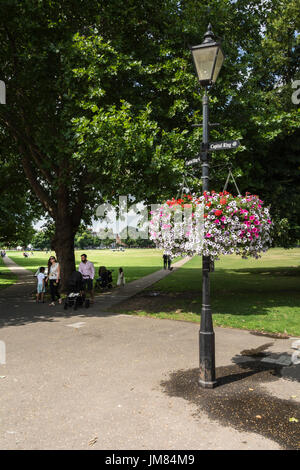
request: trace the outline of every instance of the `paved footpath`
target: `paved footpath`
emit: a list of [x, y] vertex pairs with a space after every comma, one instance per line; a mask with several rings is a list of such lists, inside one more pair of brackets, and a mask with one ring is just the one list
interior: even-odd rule
[[[121, 315], [106, 312], [109, 304], [124, 300], [125, 294], [132, 295], [168, 274], [162, 270], [132, 283], [105, 300], [98, 300], [90, 310], [80, 309], [76, 312], [66, 313], [61, 306], [50, 307], [46, 304], [37, 304], [27, 296], [35, 286], [31, 272], [18, 267], [19, 283], [0, 292], [0, 339], [6, 344], [6, 364], [0, 365], [0, 449], [243, 449], [279, 449], [279, 444], [256, 433], [241, 432], [210, 419], [205, 412], [195, 415], [195, 406], [179, 397], [171, 397], [164, 393], [160, 383], [168, 379], [172, 371], [198, 367], [198, 324]], [[216, 361], [219, 366], [232, 364], [232, 358], [243, 349], [256, 347], [267, 342], [265, 338], [251, 335], [246, 331], [216, 328]], [[300, 397], [300, 387], [298, 383], [277, 379], [275, 389], [273, 384], [265, 384], [270, 393], [278, 394], [283, 398], [292, 394]], [[274, 340], [273, 351], [286, 351], [288, 340]], [[12, 270], [16, 271], [17, 267], [8, 261]]]

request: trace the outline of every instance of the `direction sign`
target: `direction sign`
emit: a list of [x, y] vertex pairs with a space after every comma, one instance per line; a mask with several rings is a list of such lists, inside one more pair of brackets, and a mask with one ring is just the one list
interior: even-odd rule
[[196, 158], [191, 160], [190, 160], [185, 163], [186, 166], [189, 166], [195, 164], [201, 163], [201, 159], [200, 158]]
[[216, 142], [209, 143], [209, 151], [213, 151], [224, 150], [234, 149], [240, 146], [240, 144], [239, 140], [234, 140], [230, 141]]

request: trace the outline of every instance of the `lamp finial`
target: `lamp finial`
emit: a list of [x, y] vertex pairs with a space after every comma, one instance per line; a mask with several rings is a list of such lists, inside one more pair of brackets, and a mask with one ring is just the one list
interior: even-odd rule
[[204, 36], [204, 40], [203, 43], [211, 42], [215, 41], [215, 37], [213, 32], [212, 31], [212, 27], [211, 23], [209, 23], [207, 31]]

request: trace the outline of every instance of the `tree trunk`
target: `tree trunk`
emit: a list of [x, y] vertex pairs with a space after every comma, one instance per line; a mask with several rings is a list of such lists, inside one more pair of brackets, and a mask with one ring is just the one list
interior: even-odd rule
[[63, 219], [65, 220], [56, 220], [56, 229], [54, 237], [52, 241], [52, 249], [54, 249], [58, 261], [60, 265], [61, 273], [61, 285], [60, 289], [62, 292], [66, 290], [69, 277], [75, 269], [74, 239], [76, 230], [74, 231], [71, 224], [69, 220]]

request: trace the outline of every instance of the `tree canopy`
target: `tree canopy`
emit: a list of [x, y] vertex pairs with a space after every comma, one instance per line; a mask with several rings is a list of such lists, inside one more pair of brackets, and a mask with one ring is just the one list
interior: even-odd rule
[[[296, 0], [213, 0], [208, 3], [201, 0], [117, 0], [105, 1], [71, 0], [64, 2], [53, 0], [3, 0], [0, 7], [1, 77], [7, 88], [7, 105], [0, 105], [0, 127], [10, 146], [0, 149], [4, 161], [17, 161], [44, 213], [56, 224], [52, 245], [61, 261], [66, 277], [74, 265], [74, 237], [81, 221], [89, 221], [100, 201], [116, 202], [119, 195], [130, 194], [137, 200], [152, 202], [175, 195], [185, 171], [185, 160], [199, 154], [202, 130], [190, 127], [202, 119], [202, 93], [194, 73], [189, 46], [201, 42], [208, 23], [212, 23], [214, 32], [222, 38], [226, 59], [215, 87], [210, 90], [211, 120], [222, 124], [211, 131], [211, 140], [241, 138], [242, 146], [237, 152], [213, 153], [211, 187], [216, 190], [221, 189], [226, 176], [226, 165], [231, 162], [241, 190], [257, 193], [271, 205], [276, 219], [288, 218], [294, 239], [299, 237], [297, 162], [299, 150], [299, 107], [291, 102], [292, 81], [300, 77], [298, 68], [300, 15]], [[201, 190], [200, 172], [196, 168], [193, 175], [187, 175], [191, 188]]]

